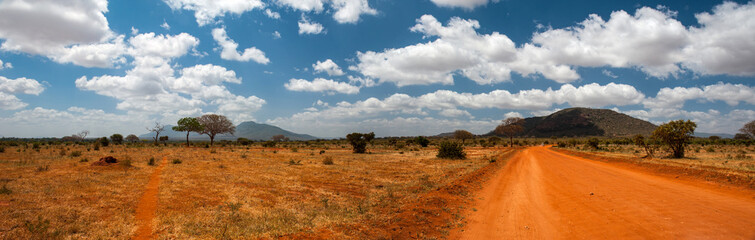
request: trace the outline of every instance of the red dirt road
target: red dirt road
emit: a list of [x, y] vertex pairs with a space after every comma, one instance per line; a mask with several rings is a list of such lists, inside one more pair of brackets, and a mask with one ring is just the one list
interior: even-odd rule
[[497, 173], [476, 196], [476, 201], [465, 228], [452, 233], [451, 239], [670, 239], [755, 239], [755, 192], [747, 190], [726, 190], [706, 183], [675, 180], [604, 163], [558, 153], [543, 147], [533, 147], [524, 150], [511, 158], [506, 167]]
[[152, 225], [155, 214], [157, 208], [160, 178], [161, 172], [167, 162], [167, 158], [164, 156], [160, 164], [153, 172], [150, 176], [148, 184], [145, 188], [145, 192], [142, 196], [137, 206], [135, 220], [137, 221], [138, 227], [136, 234], [133, 239], [137, 240], [156, 239], [157, 237], [153, 235]]

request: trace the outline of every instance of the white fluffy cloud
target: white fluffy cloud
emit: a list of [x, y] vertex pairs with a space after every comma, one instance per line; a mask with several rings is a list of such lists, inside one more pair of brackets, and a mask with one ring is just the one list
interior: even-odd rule
[[223, 17], [227, 13], [239, 15], [245, 12], [264, 7], [265, 5], [262, 1], [258, 0], [163, 0], [173, 9], [182, 9], [192, 11], [194, 11], [196, 20], [199, 26], [202, 26], [216, 22], [218, 17]]
[[358, 22], [362, 14], [375, 15], [378, 13], [375, 9], [370, 8], [367, 0], [332, 0], [332, 7], [337, 11], [333, 14], [333, 18], [339, 23], [354, 23]]
[[266, 57], [264, 52], [254, 47], [251, 47], [244, 50], [242, 55], [238, 51], [237, 53], [238, 44], [227, 36], [226, 30], [223, 28], [217, 28], [212, 30], [212, 35], [214, 39], [222, 48], [221, 53], [221, 58], [227, 60], [231, 60], [247, 62], [251, 60], [261, 64], [266, 64], [271, 61]]
[[685, 57], [684, 66], [700, 74], [708, 75], [725, 74], [740, 76], [755, 76], [755, 40], [755, 16], [755, 2], [742, 5], [732, 2], [726, 2], [715, 7], [712, 14], [708, 13], [700, 13], [695, 15], [701, 27], [690, 27], [690, 44], [684, 49]]
[[317, 61], [316, 63], [312, 65], [314, 71], [318, 73], [325, 72], [330, 76], [341, 76], [345, 74], [341, 68], [334, 62], [330, 59], [325, 60], [321, 62], [322, 61]]
[[[453, 8], [457, 7], [466, 9], [470, 10], [473, 9], [477, 7], [486, 5], [489, 1], [487, 0], [431, 0], [434, 4], [440, 7], [449, 7]], [[498, 0], [494, 0], [491, 2], [498, 2]]]
[[755, 111], [747, 109], [735, 109], [726, 114], [723, 114], [717, 110], [711, 109], [707, 111], [690, 111], [678, 109], [652, 109], [650, 110], [640, 110], [626, 111], [625, 113], [631, 116], [647, 120], [659, 124], [672, 120], [683, 119], [688, 119], [694, 121], [698, 126], [695, 132], [718, 133], [734, 133], [745, 124], [755, 118]]
[[701, 27], [686, 27], [676, 19], [676, 13], [662, 7], [657, 9], [646, 7], [638, 8], [633, 15], [622, 10], [612, 12], [608, 21], [594, 13], [576, 26], [559, 29], [549, 29], [534, 33], [531, 41], [518, 47], [505, 35], [495, 32], [488, 34], [477, 34], [480, 24], [475, 20], [452, 17], [444, 27], [434, 16], [423, 15], [410, 30], [423, 34], [425, 38], [437, 38], [432, 41], [399, 48], [392, 48], [379, 52], [357, 52], [358, 63], [355, 69], [365, 76], [384, 82], [392, 82], [399, 86], [437, 84], [453, 84], [455, 75], [462, 75], [480, 84], [491, 84], [510, 80], [511, 71], [526, 76], [537, 74], [560, 83], [567, 83], [580, 79], [577, 67], [606, 67], [639, 69], [650, 76], [660, 78], [676, 77], [687, 70], [702, 75], [725, 74], [739, 76], [755, 76], [755, 52], [749, 50], [755, 48], [755, 17], [755, 2], [741, 5], [729, 1], [715, 7], [712, 13], [702, 13], [695, 15]]
[[126, 61], [122, 58], [123, 50], [122, 37], [115, 34], [110, 30], [107, 19], [104, 15], [108, 10], [106, 0], [73, 0], [69, 1], [41, 0], [32, 1], [26, 0], [8, 0], [0, 2], [0, 39], [5, 39], [0, 48], [4, 51], [21, 52], [45, 56], [59, 63], [70, 63], [87, 67], [112, 67], [117, 64]]
[[411, 31], [423, 33], [427, 37], [439, 37], [435, 41], [413, 45], [397, 49], [387, 49], [382, 52], [357, 52], [359, 62], [357, 68], [363, 75], [377, 79], [381, 82], [393, 82], [399, 86], [412, 85], [422, 85], [438, 83], [445, 84], [453, 84], [453, 74], [458, 72], [480, 84], [490, 84], [510, 80], [510, 69], [502, 63], [512, 61], [516, 56], [516, 49], [514, 43], [506, 36], [496, 32], [482, 36], [474, 30], [480, 27], [479, 22], [472, 20], [465, 20], [455, 17], [450, 20], [447, 26], [443, 26], [437, 19], [429, 15], [423, 15]]
[[134, 58], [134, 68], [127, 71], [125, 76], [104, 75], [90, 78], [82, 77], [76, 80], [76, 85], [79, 89], [93, 91], [98, 94], [115, 98], [121, 101], [115, 108], [127, 111], [131, 114], [142, 114], [147, 115], [160, 114], [164, 117], [174, 117], [200, 114], [209, 106], [217, 106], [217, 112], [225, 114], [235, 121], [251, 120], [250, 114], [256, 111], [266, 102], [254, 96], [245, 97], [234, 95], [225, 87], [224, 83], [240, 84], [242, 80], [232, 71], [220, 66], [209, 64], [187, 67], [180, 70], [180, 75], [176, 77], [176, 72], [171, 64], [174, 59], [185, 55], [198, 45], [198, 40], [189, 34], [183, 33], [176, 35], [156, 35], [152, 33], [146, 33], [135, 36], [129, 40], [129, 52]]
[[3, 62], [0, 58], [0, 70], [4, 69], [8, 69], [13, 68], [12, 64], [9, 62]]
[[323, 11], [327, 3], [330, 3], [330, 7], [334, 10], [333, 17], [338, 23], [357, 23], [363, 14], [372, 15], [376, 15], [377, 11], [369, 6], [368, 0], [275, 0], [279, 5], [286, 6], [304, 12], [314, 12], [319, 13]]
[[290, 79], [289, 82], [284, 84], [285, 88], [291, 91], [310, 92], [320, 92], [349, 94], [355, 94], [359, 93], [360, 88], [349, 84], [344, 82], [338, 82], [333, 80], [320, 78], [316, 78], [316, 79], [312, 81], [308, 81], [303, 79]]
[[[90, 130], [90, 137], [109, 136], [114, 133], [129, 134], [139, 134], [145, 132], [144, 128], [154, 123], [154, 119], [141, 115], [122, 115], [107, 113], [101, 110], [93, 109], [86, 109], [78, 107], [71, 107], [65, 110], [58, 110], [35, 107], [37, 108], [17, 112], [6, 118], [0, 118], [0, 130], [5, 137], [58, 137], [69, 136], [83, 130]], [[35, 129], [34, 133], [30, 133], [29, 129]], [[119, 132], [113, 132], [115, 128]], [[35, 133], [40, 135], [29, 135]], [[161, 121], [164, 119], [157, 119]]]
[[28, 105], [20, 100], [16, 95], [17, 94], [39, 95], [45, 89], [40, 83], [35, 80], [26, 78], [10, 79], [0, 76], [0, 109], [7, 110], [14, 110], [26, 107]]
[[324, 33], [324, 28], [321, 24], [316, 22], [312, 22], [307, 18], [306, 18], [303, 14], [301, 18], [298, 22], [299, 31], [297, 32], [301, 35], [306, 34], [317, 34]]
[[712, 102], [715, 101], [722, 101], [732, 106], [738, 105], [741, 101], [755, 106], [755, 88], [741, 84], [737, 84], [723, 83], [719, 83], [702, 87], [703, 88], [694, 87], [684, 88], [686, 87], [666, 88], [660, 89], [655, 98], [649, 98], [644, 103], [645, 107], [652, 109], [681, 109], [686, 101], [694, 100], [698, 99]]
[[[374, 121], [386, 115], [399, 115], [403, 114], [424, 116], [429, 114], [427, 110], [438, 111], [439, 115], [448, 117], [471, 116], [465, 109], [504, 109], [543, 110], [551, 108], [555, 105], [568, 104], [575, 107], [597, 107], [634, 105], [642, 103], [645, 96], [633, 87], [628, 85], [611, 83], [602, 86], [594, 83], [578, 87], [566, 84], [557, 90], [549, 89], [545, 90], [535, 89], [511, 93], [505, 90], [495, 90], [491, 92], [478, 94], [462, 93], [446, 90], [441, 90], [414, 97], [404, 94], [397, 93], [383, 99], [371, 98], [351, 103], [347, 102], [340, 102], [333, 106], [327, 106], [323, 109], [307, 111], [295, 114], [287, 118], [276, 118], [270, 122], [294, 127], [304, 123], [319, 123], [333, 128], [330, 124], [342, 123], [347, 128], [353, 125], [368, 127], [361, 121]], [[418, 134], [416, 131], [399, 135]], [[344, 128], [333, 131], [340, 132]], [[410, 128], [401, 128], [408, 131]], [[422, 131], [419, 134], [428, 134]]]
[[280, 15], [278, 12], [275, 12], [269, 9], [265, 9], [265, 15], [273, 19], [280, 19], [281, 16]]

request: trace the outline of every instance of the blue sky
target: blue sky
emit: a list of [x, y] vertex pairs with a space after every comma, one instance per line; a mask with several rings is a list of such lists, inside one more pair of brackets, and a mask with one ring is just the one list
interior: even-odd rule
[[1, 0], [0, 9], [0, 135], [7, 137], [60, 137], [90, 129], [92, 136], [139, 133], [156, 122], [173, 124], [182, 117], [219, 112], [236, 122], [255, 121], [321, 137], [339, 137], [354, 131], [373, 131], [379, 136], [431, 135], [463, 128], [479, 135], [492, 130], [503, 118], [539, 116], [570, 107], [609, 108], [656, 123], [679, 119], [696, 120], [699, 132], [735, 133], [743, 124], [755, 119], [755, 40], [755, 3], [744, 1], [543, 1], [445, 0], [397, 1], [381, 0], [147, 0], [117, 1], [95, 0]]

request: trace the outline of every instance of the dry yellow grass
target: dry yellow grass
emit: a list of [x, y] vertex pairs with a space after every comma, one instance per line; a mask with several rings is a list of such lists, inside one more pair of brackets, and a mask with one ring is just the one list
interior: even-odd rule
[[[302, 145], [295, 148], [225, 147], [199, 148], [143, 146], [139, 147], [113, 146], [87, 151], [87, 146], [44, 146], [38, 151], [25, 147], [6, 147], [4, 153], [0, 153], [0, 183], [11, 192], [0, 194], [0, 239], [103, 239], [128, 239], [136, 232], [135, 208], [154, 167], [147, 164], [151, 156], [158, 160], [167, 157], [168, 163], [162, 171], [157, 212], [153, 228], [160, 239], [207, 239], [272, 238], [286, 234], [358, 223], [368, 224], [388, 220], [402, 204], [415, 200], [419, 195], [488, 164], [488, 159], [501, 150], [493, 148], [467, 148], [469, 160], [440, 160], [435, 158], [436, 149], [428, 148], [412, 151], [367, 147], [371, 154], [352, 154], [350, 148], [334, 145], [318, 148], [306, 148]], [[90, 165], [93, 161], [108, 155], [133, 161], [131, 167], [119, 165], [100, 167]], [[334, 165], [323, 164], [325, 157], [333, 159]], [[81, 156], [70, 157], [75, 150], [81, 152]], [[60, 155], [61, 147], [66, 152], [65, 156]], [[345, 236], [351, 233], [334, 231]], [[173, 164], [174, 160], [180, 160], [181, 164]]]
[[[655, 153], [656, 157], [643, 159], [644, 162], [656, 163], [660, 164], [690, 168], [703, 168], [722, 173], [743, 176], [749, 178], [755, 178], [755, 146], [735, 145], [700, 145], [694, 144], [687, 147], [685, 153], [685, 158], [681, 158], [677, 159], [664, 157], [668, 154], [666, 150], [660, 149]], [[632, 145], [612, 145], [597, 151], [591, 150], [581, 145], [581, 151], [596, 152], [606, 156], [637, 158], [642, 157], [646, 155], [642, 148]], [[573, 147], [569, 149], [575, 150]]]

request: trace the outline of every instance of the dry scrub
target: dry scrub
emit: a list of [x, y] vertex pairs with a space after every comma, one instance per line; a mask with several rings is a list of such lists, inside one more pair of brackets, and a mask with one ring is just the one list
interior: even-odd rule
[[[393, 218], [400, 206], [416, 201], [419, 195], [435, 189], [488, 164], [490, 158], [502, 150], [493, 148], [467, 148], [468, 160], [438, 160], [434, 148], [423, 148], [418, 151], [385, 149], [374, 146], [369, 147], [370, 154], [352, 154], [351, 149], [338, 145], [309, 148], [303, 145], [292, 148], [270, 148], [233, 146], [208, 148], [158, 147], [147, 145], [140, 147], [114, 146], [102, 147], [97, 151], [84, 146], [42, 145], [39, 152], [29, 147], [5, 147], [5, 152], [0, 154], [0, 239], [114, 238], [121, 239], [131, 238], [136, 232], [135, 209], [154, 166], [148, 165], [150, 158], [158, 159], [167, 158], [168, 163], [162, 171], [154, 232], [160, 239], [236, 239], [273, 238], [298, 233], [311, 233], [320, 229], [333, 229], [332, 237], [365, 238], [351, 227], [366, 228]], [[118, 159], [130, 159], [132, 165], [90, 166], [102, 156], [113, 156]], [[333, 165], [323, 164], [326, 158], [332, 160]], [[79, 156], [71, 157], [71, 152], [81, 152]]]

